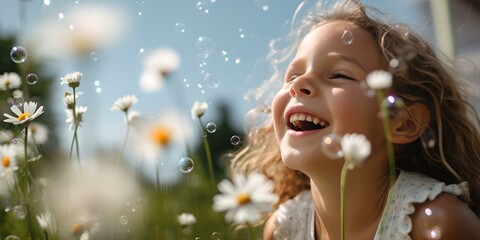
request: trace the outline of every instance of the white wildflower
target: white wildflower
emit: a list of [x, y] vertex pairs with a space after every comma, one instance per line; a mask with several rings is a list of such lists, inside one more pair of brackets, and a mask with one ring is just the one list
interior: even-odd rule
[[16, 89], [18, 90], [14, 90], [12, 93], [13, 98], [23, 98], [23, 94], [24, 95], [22, 90]]
[[391, 73], [383, 70], [376, 70], [369, 73], [366, 78], [367, 85], [372, 89], [376, 90], [389, 88], [391, 86], [393, 77]]
[[274, 187], [273, 182], [269, 180], [262, 174], [254, 172], [247, 176], [238, 173], [234, 174], [232, 182], [228, 180], [222, 180], [218, 185], [221, 194], [215, 196], [213, 200], [213, 209], [216, 211], [227, 211], [226, 216], [226, 220], [238, 224], [246, 222], [254, 223], [262, 219], [263, 215], [270, 212], [273, 208], [273, 203], [279, 198], [274, 194], [272, 192]]
[[12, 106], [11, 109], [17, 116], [16, 117], [9, 114], [4, 113], [4, 116], [8, 118], [3, 120], [5, 121], [3, 122], [8, 122], [13, 124], [16, 125], [22, 124], [28, 121], [32, 121], [43, 113], [43, 106], [40, 106], [37, 110], [37, 103], [35, 102], [27, 102], [29, 103], [24, 103], [23, 108], [23, 112], [15, 105]]
[[196, 223], [196, 219], [194, 215], [190, 213], [183, 213], [177, 216], [178, 221], [181, 226], [188, 226], [192, 225]]
[[150, 92], [154, 92], [159, 90], [164, 85], [165, 77], [178, 68], [180, 64], [180, 59], [178, 55], [174, 50], [167, 48], [162, 48], [157, 50], [148, 56], [144, 63], [144, 70], [140, 78], [140, 87], [145, 91]]
[[5, 90], [15, 89], [21, 86], [21, 79], [19, 75], [18, 74], [14, 72], [9, 72], [11, 73], [5, 73], [1, 75], [0, 76], [0, 90], [7, 91]]
[[344, 135], [341, 141], [341, 145], [345, 160], [349, 169], [353, 169], [356, 166], [360, 166], [371, 153], [371, 144], [369, 140], [365, 136], [361, 134], [357, 134], [353, 133], [354, 134], [348, 134]]
[[63, 81], [61, 81], [62, 86], [63, 84], [67, 84], [69, 87], [74, 88], [78, 87], [80, 85], [80, 81], [83, 75], [83, 74], [77, 71], [71, 73], [69, 73], [65, 75], [66, 76], [59, 78]]
[[15, 171], [18, 170], [17, 157], [20, 150], [20, 148], [13, 145], [7, 144], [3, 144], [5, 145], [0, 145], [0, 177], [3, 177], [2, 178], [6, 175]]
[[44, 213], [36, 216], [37, 221], [41, 229], [49, 235], [53, 235], [55, 234], [57, 229], [56, 222], [53, 216], [50, 212], [48, 212], [48, 211]]
[[130, 107], [138, 102], [138, 99], [133, 95], [128, 95], [117, 99], [114, 103], [112, 107], [111, 106], [111, 111], [117, 110], [126, 112], [127, 111], [131, 108]]
[[83, 92], [79, 92], [75, 94], [75, 98], [72, 93], [68, 92], [65, 92], [63, 100], [65, 105], [68, 109], [73, 109], [74, 104], [74, 100], [76, 104], [76, 102], [79, 97], [80, 96], [84, 93]]
[[28, 126], [29, 136], [31, 136], [32, 137], [28, 139], [32, 141], [33, 141], [37, 144], [43, 144], [47, 142], [48, 138], [48, 130], [46, 126], [42, 124], [38, 123], [32, 123]]
[[77, 106], [76, 105], [75, 110], [76, 119], [77, 121], [75, 125], [74, 120], [73, 109], [65, 109], [65, 111], [67, 115], [66, 122], [69, 123], [70, 123], [70, 128], [72, 131], [75, 127], [76, 124], [79, 128], [83, 122], [83, 116], [85, 112], [86, 112], [88, 108], [84, 106]]
[[194, 119], [202, 117], [204, 114], [208, 109], [208, 104], [205, 102], [196, 101], [193, 105], [191, 111], [192, 118]]

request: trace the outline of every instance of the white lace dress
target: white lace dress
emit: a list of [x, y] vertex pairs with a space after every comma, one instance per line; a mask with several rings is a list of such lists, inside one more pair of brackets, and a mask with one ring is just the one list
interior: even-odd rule
[[[414, 203], [420, 203], [424, 202], [428, 199], [433, 201], [441, 192], [451, 193], [464, 199], [468, 199], [468, 188], [467, 183], [447, 185], [444, 183], [421, 174], [412, 172], [401, 171], [393, 187], [389, 192], [387, 203], [375, 235], [374, 240], [411, 240], [409, 234], [412, 228], [412, 224], [409, 215], [414, 212]], [[315, 210], [310, 191], [303, 191], [293, 199], [287, 201], [280, 205], [276, 221], [276, 229], [274, 233], [275, 240], [315, 240], [314, 222], [315, 220]]]

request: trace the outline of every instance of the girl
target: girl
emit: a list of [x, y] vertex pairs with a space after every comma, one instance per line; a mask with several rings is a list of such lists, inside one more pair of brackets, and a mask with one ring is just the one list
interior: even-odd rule
[[[363, 134], [371, 142], [371, 153], [362, 166], [349, 171], [345, 186], [345, 238], [351, 239], [480, 239], [479, 203], [480, 191], [480, 137], [476, 125], [479, 119], [447, 67], [439, 59], [425, 41], [401, 28], [388, 25], [367, 14], [365, 8], [356, 0], [344, 0], [337, 3], [329, 12], [310, 17], [304, 27], [307, 31], [300, 39], [295, 56], [288, 66], [283, 81], [283, 85], [274, 97], [271, 105], [272, 123], [249, 133], [247, 146], [234, 157], [232, 167], [236, 170], [249, 171], [260, 170], [276, 182], [276, 191], [280, 197], [278, 207], [265, 224], [264, 239], [341, 239], [340, 213], [341, 209], [339, 183], [343, 160], [331, 160], [322, 149], [322, 138], [332, 133], [343, 135], [351, 133]], [[387, 92], [404, 101], [405, 107], [389, 117], [389, 132], [397, 168], [395, 182], [390, 183], [387, 144], [377, 99], [367, 96], [361, 86], [369, 73], [377, 70], [391, 71], [393, 82]], [[435, 144], [422, 144], [422, 136], [436, 136]]]

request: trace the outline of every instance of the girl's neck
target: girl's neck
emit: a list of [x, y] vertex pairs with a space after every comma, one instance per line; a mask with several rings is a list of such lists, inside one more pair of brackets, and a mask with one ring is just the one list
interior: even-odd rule
[[[350, 240], [352, 235], [357, 239], [373, 239], [375, 233], [383, 212], [384, 207], [387, 200], [389, 188], [389, 173], [388, 168], [376, 168], [373, 163], [371, 166], [360, 166], [353, 170], [349, 170], [346, 177], [344, 201], [345, 205], [344, 211], [345, 215], [345, 237]], [[340, 178], [341, 166], [339, 163], [336, 169], [328, 169], [311, 177], [311, 189], [316, 212], [315, 228], [317, 239], [340, 239]]]

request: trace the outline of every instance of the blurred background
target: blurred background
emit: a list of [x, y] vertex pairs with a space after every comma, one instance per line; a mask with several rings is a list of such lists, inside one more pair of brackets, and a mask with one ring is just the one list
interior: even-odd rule
[[[139, 101], [132, 109], [138, 111], [148, 119], [160, 119], [174, 112], [181, 120], [177, 130], [187, 132], [187, 141], [199, 156], [204, 156], [202, 141], [202, 132], [196, 121], [191, 118], [190, 109], [195, 101], [206, 101], [210, 106], [203, 118], [203, 124], [212, 123], [217, 126], [208, 136], [212, 150], [217, 181], [226, 176], [228, 161], [221, 156], [237, 149], [242, 145], [230, 141], [232, 136], [244, 137], [244, 115], [258, 103], [244, 99], [245, 93], [270, 77], [271, 70], [265, 58], [269, 52], [272, 41], [287, 36], [293, 22], [302, 17], [317, 1], [230, 0], [161, 0], [1, 0], [0, 5], [0, 72], [18, 72], [23, 81], [30, 72], [38, 75], [38, 81], [34, 84], [23, 83], [23, 89], [28, 88], [29, 94], [23, 99], [39, 101], [46, 108], [41, 120], [49, 129], [49, 142], [41, 146], [46, 155], [65, 156], [68, 152], [73, 132], [68, 130], [69, 124], [65, 123], [63, 96], [68, 89], [65, 85], [60, 85], [60, 77], [75, 70], [83, 73], [81, 84], [77, 90], [83, 92], [77, 104], [89, 107], [84, 116], [84, 122], [78, 133], [82, 158], [91, 159], [119, 150], [125, 135], [125, 122], [122, 113], [109, 110], [116, 99], [125, 95], [135, 95]], [[394, 23], [404, 23], [438, 47], [469, 84], [477, 84], [479, 77], [478, 70], [480, 66], [480, 0], [363, 0], [362, 2], [375, 7], [386, 14], [382, 16]], [[160, 48], [174, 50], [180, 58], [180, 67], [164, 78], [163, 84], [156, 90], [141, 88], [140, 79], [145, 69], [145, 61]], [[13, 46], [22, 46], [28, 51], [28, 59], [23, 63], [14, 63], [10, 58], [9, 54]], [[167, 158], [179, 159], [186, 155], [184, 143], [177, 143], [167, 154]], [[163, 175], [173, 182], [179, 181], [182, 175], [181, 171], [165, 168]], [[148, 179], [154, 182], [154, 161], [146, 162], [142, 167]], [[139, 168], [138, 157], [134, 151], [126, 151], [128, 164]], [[1, 121], [0, 129], [13, 128]], [[336, 2], [332, 0], [323, 0], [327, 5]], [[2, 113], [8, 111], [7, 106], [1, 106]], [[133, 139], [129, 148], [136, 148]]]

